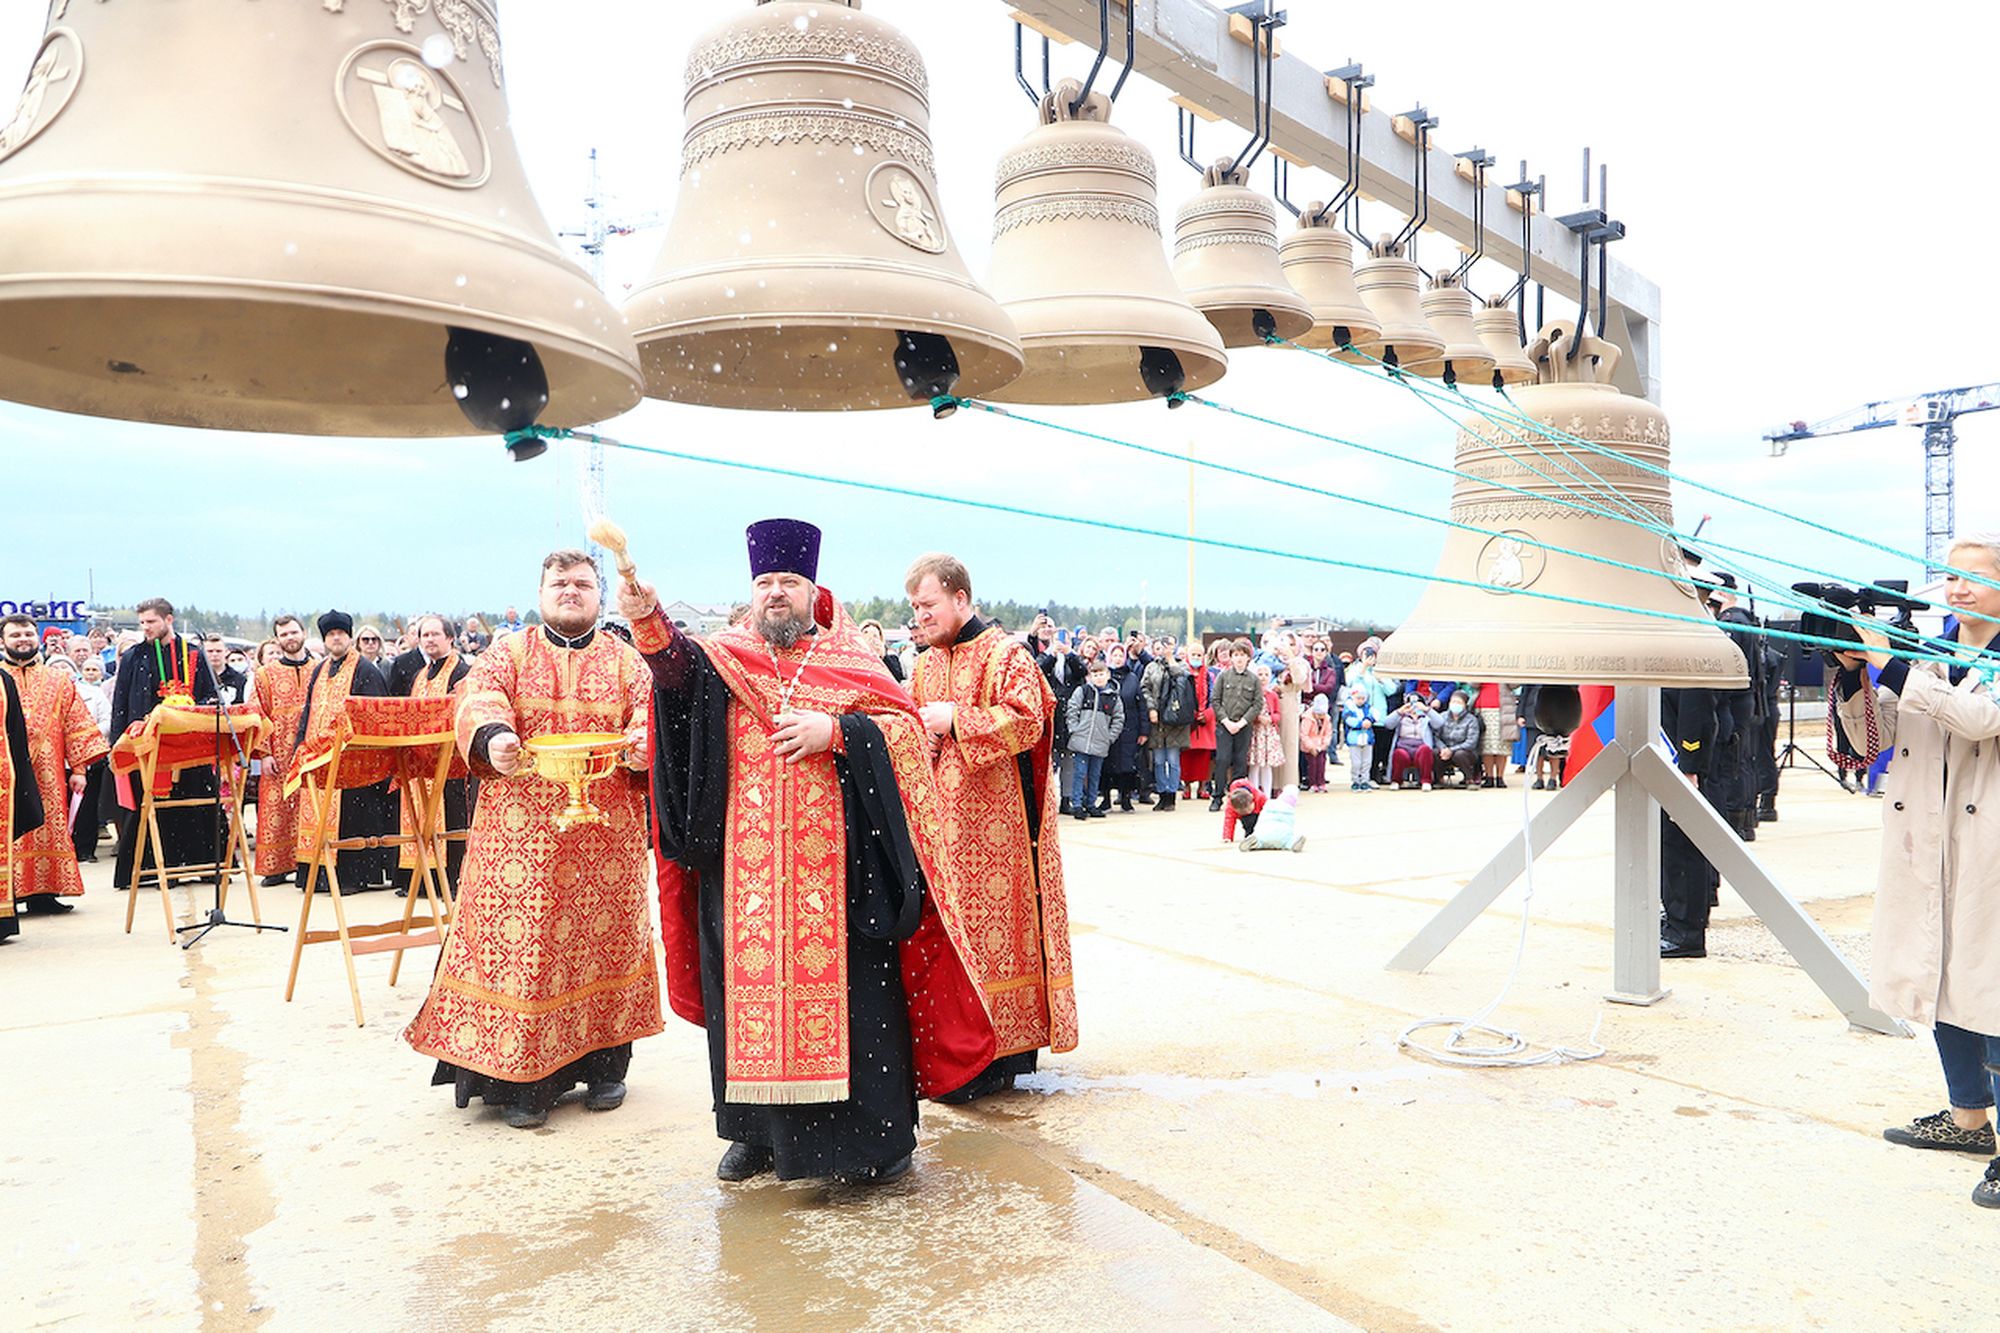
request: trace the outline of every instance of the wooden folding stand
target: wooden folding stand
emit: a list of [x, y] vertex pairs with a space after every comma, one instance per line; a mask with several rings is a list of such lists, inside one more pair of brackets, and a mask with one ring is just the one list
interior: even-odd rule
[[[219, 711], [214, 707], [161, 705], [119, 740], [113, 751], [113, 770], [118, 780], [137, 772], [141, 794], [134, 824], [139, 841], [133, 857], [125, 930], [132, 933], [149, 851], [170, 944], [178, 941], [170, 888], [174, 881], [220, 876], [216, 907], [224, 909], [230, 879], [240, 870], [248, 888], [255, 923], [261, 927], [261, 907], [244, 830], [243, 811], [250, 756], [269, 723], [253, 709], [240, 705]], [[162, 810], [199, 808], [212, 811], [217, 800], [228, 804], [228, 829], [221, 861], [167, 866], [157, 812]], [[174, 797], [155, 792], [163, 768], [168, 788], [182, 770], [202, 766], [216, 767], [219, 784], [224, 766], [230, 770], [226, 796], [220, 787], [213, 797]]]
[[[449, 698], [350, 698], [329, 744], [312, 756], [301, 752], [298, 772], [305, 799], [312, 802], [316, 832], [308, 858], [306, 886], [284, 998], [292, 1001], [305, 945], [338, 941], [342, 948], [356, 1024], [366, 1025], [354, 959], [359, 954], [395, 952], [389, 983], [396, 984], [404, 950], [444, 944], [452, 918], [454, 898], [444, 860], [443, 792], [447, 778], [463, 774], [453, 723], [456, 701]], [[337, 853], [346, 850], [412, 846], [416, 866], [400, 919], [352, 927], [347, 918], [337, 871]], [[371, 785], [393, 776], [408, 790], [416, 825], [414, 833], [346, 838], [338, 836], [338, 792]], [[326, 873], [336, 920], [334, 930], [308, 928], [320, 873]], [[419, 887], [428, 903], [425, 914], [415, 912]]]

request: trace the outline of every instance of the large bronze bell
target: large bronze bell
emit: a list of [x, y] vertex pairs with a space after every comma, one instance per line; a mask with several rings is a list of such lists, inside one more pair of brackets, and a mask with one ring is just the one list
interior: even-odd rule
[[1343, 359], [1356, 360], [1381, 357], [1380, 323], [1356, 290], [1351, 241], [1335, 216], [1321, 217], [1323, 203], [1308, 204], [1301, 212], [1297, 227], [1280, 241], [1280, 262], [1287, 281], [1308, 303], [1314, 322], [1312, 330], [1295, 340], [1305, 347], [1334, 350]]
[[1421, 295], [1420, 306], [1430, 327], [1444, 342], [1442, 377], [1448, 382], [1485, 388], [1493, 386], [1494, 360], [1474, 326], [1474, 304], [1471, 296], [1455, 277], [1441, 273]]
[[1476, 310], [1473, 319], [1475, 329], [1494, 360], [1495, 374], [1501, 386], [1510, 386], [1535, 382], [1537, 378], [1536, 364], [1529, 358], [1518, 334], [1519, 325], [1515, 313], [1506, 306], [1504, 298], [1499, 298], [1497, 304], [1488, 304]]
[[[1412, 614], [1383, 644], [1379, 667], [1390, 676], [1526, 683], [1581, 683], [1736, 688], [1748, 682], [1742, 654], [1708, 618], [1673, 537], [1623, 520], [1579, 511], [1559, 501], [1623, 513], [1629, 505], [1672, 532], [1670, 483], [1662, 475], [1502, 420], [1480, 419], [1458, 435], [1456, 468], [1481, 480], [1456, 481], [1450, 518], [1494, 534], [1450, 530], [1437, 567], [1438, 576], [1462, 582], [1431, 582]], [[1577, 338], [1573, 321], [1546, 327], [1534, 347], [1540, 381], [1513, 394], [1520, 411], [1548, 430], [1581, 437], [1662, 469], [1670, 465], [1670, 434], [1664, 413], [1647, 400], [1623, 395], [1611, 382], [1619, 351], [1601, 338]], [[1553, 550], [1552, 546], [1621, 562], [1632, 570]], [[1696, 623], [1644, 614], [1648, 611], [1693, 619]]]
[[1176, 285], [1167, 263], [1158, 215], [1154, 158], [1145, 147], [1108, 122], [1113, 103], [1102, 93], [1092, 93], [1074, 110], [1082, 84], [1067, 79], [1041, 101], [1038, 126], [1000, 160], [996, 178], [996, 211], [989, 287], [1018, 327], [1027, 360], [1023, 376], [990, 397], [1007, 402], [1076, 405], [1135, 401], [1205, 387], [1222, 377], [1228, 363], [1219, 335]]
[[898, 30], [862, 11], [858, 0], [763, 0], [696, 40], [686, 67], [686, 123], [678, 203], [652, 276], [635, 289], [624, 309], [644, 363], [647, 396], [733, 408], [823, 410], [895, 408], [947, 394], [988, 395], [1019, 375], [1024, 360], [1012, 321], [968, 273], [938, 204], [925, 68], [918, 50]]
[[1431, 328], [1421, 307], [1421, 275], [1416, 265], [1385, 237], [1371, 248], [1371, 257], [1355, 267], [1356, 290], [1380, 323], [1381, 359], [1424, 378], [1442, 378], [1444, 342]]
[[1204, 186], [1177, 211], [1172, 274], [1191, 302], [1218, 329], [1225, 347], [1260, 346], [1272, 337], [1293, 341], [1313, 328], [1313, 315], [1305, 300], [1288, 283], [1279, 260], [1276, 207], [1270, 198], [1246, 186], [1244, 174], [1219, 161], [1204, 174]]
[[536, 205], [510, 132], [496, 15], [491, 0], [246, 3], [242, 0], [56, 0], [24, 93], [10, 115], [0, 108], [0, 396], [69, 412], [192, 426], [312, 434], [431, 436], [547, 424], [577, 426], [622, 413], [638, 401], [638, 359], [620, 320], [586, 274], [563, 256]]

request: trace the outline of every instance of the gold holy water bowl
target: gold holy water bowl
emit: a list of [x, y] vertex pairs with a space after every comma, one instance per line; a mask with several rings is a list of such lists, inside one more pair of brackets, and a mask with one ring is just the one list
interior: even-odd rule
[[612, 773], [627, 742], [623, 733], [553, 733], [524, 740], [523, 744], [527, 765], [534, 773], [567, 789], [568, 803], [553, 821], [558, 832], [566, 832], [580, 826], [605, 822], [605, 814], [589, 800], [588, 788]]

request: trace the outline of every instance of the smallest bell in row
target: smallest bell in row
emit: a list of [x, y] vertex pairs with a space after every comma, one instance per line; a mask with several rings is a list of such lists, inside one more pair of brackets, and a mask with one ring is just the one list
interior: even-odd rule
[[1272, 339], [1295, 340], [1311, 330], [1315, 319], [1305, 299], [1289, 285], [1280, 261], [1275, 204], [1266, 196], [1247, 187], [1244, 174], [1220, 160], [1204, 174], [1204, 185], [1177, 213], [1173, 271], [1180, 288], [1220, 333], [1225, 347], [1260, 346]]

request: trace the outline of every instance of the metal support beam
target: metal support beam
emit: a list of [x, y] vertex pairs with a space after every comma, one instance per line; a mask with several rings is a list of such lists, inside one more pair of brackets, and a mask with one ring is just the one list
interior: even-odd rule
[[[1136, 71], [1176, 95], [1251, 129], [1253, 49], [1230, 35], [1230, 14], [1202, 0], [1113, 0], [1134, 6]], [[1324, 68], [1291, 51], [1280, 51], [1272, 67], [1271, 145], [1291, 161], [1315, 165], [1341, 177], [1347, 169], [1346, 108], [1328, 93]], [[1613, 259], [1602, 273], [1610, 307], [1607, 336], [1620, 345], [1644, 395], [1657, 401], [1660, 392], [1661, 292], [1657, 284]], [[1359, 187], [1368, 197], [1389, 202], [1407, 198], [1416, 172], [1416, 149], [1396, 134], [1390, 114], [1372, 109], [1365, 113]], [[1527, 266], [1531, 279], [1572, 303], [1581, 298], [1582, 239], [1539, 211], [1531, 223]], [[1476, 244], [1474, 185], [1455, 173], [1452, 151], [1434, 146], [1430, 154], [1430, 228], [1469, 248]], [[1006, 0], [1005, 10], [1020, 10], [1042, 27], [1094, 47], [1101, 29], [1099, 0]], [[1519, 229], [1499, 221], [1511, 217], [1505, 186], [1486, 186], [1486, 256], [1517, 271], [1523, 266]], [[1481, 137], [1475, 123], [1461, 129], [1468, 141]]]
[[[1659, 986], [1658, 937], [1660, 810], [1669, 814], [1853, 1027], [1886, 1035], [1911, 1036], [1911, 1028], [1871, 1006], [1865, 983], [1804, 910], [1776, 883], [1729, 826], [1679, 772], [1658, 740], [1659, 690], [1631, 686], [1618, 690], [1616, 737], [1531, 820], [1530, 836], [1539, 856], [1608, 790], [1614, 795], [1614, 990], [1606, 997], [1621, 1003], [1652, 1004], [1670, 994]], [[1522, 839], [1517, 835], [1388, 963], [1391, 970], [1422, 971], [1518, 877], [1525, 869]]]
[[1925, 551], [1928, 580], [1944, 578], [1955, 522], [1955, 421], [1948, 416], [1926, 423], [1924, 435], [1925, 467]]

